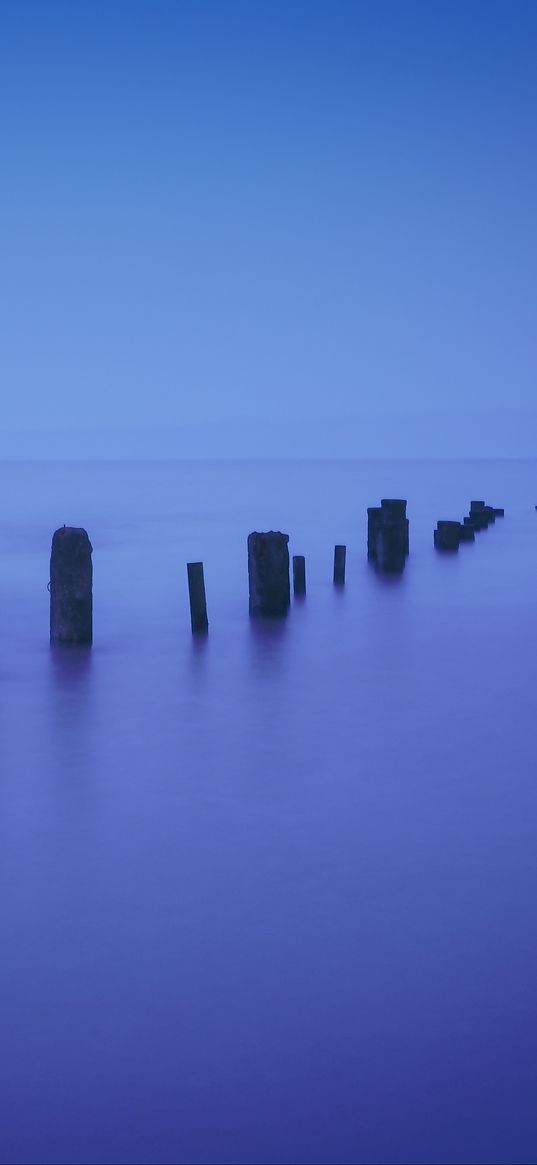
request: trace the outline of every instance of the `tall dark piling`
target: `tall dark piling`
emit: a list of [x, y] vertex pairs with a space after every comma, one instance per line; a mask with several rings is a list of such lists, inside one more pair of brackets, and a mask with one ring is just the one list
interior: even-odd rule
[[290, 593], [288, 535], [280, 532], [271, 531], [267, 532], [253, 532], [248, 537], [249, 615], [286, 615], [290, 604]]
[[461, 523], [449, 520], [441, 520], [437, 522], [437, 527], [434, 533], [434, 545], [436, 549], [454, 551], [458, 550], [461, 537]]
[[383, 521], [377, 532], [376, 543], [376, 563], [379, 568], [384, 571], [396, 573], [403, 570], [407, 554], [408, 536], [405, 524], [398, 522], [389, 522]]
[[293, 588], [295, 596], [302, 596], [306, 594], [305, 556], [294, 555], [293, 558]]
[[406, 499], [382, 499], [380, 507], [368, 507], [368, 557], [383, 571], [398, 572], [402, 570], [409, 552], [409, 522], [406, 516]]
[[208, 632], [208, 625], [204, 576], [204, 570], [202, 562], [187, 563], [187, 571], [189, 595], [192, 633], [197, 634]]
[[92, 644], [92, 547], [87, 533], [84, 529], [64, 526], [53, 533], [50, 564], [50, 642], [80, 644]]
[[479, 530], [487, 528], [489, 522], [489, 518], [486, 509], [485, 502], [482, 500], [472, 500], [470, 504], [470, 517], [473, 521], [475, 525], [475, 528]]
[[346, 545], [335, 545], [334, 550], [333, 583], [337, 585], [343, 585], [345, 582], [346, 560]]
[[402, 499], [381, 499], [381, 513], [383, 525], [397, 525], [401, 527], [401, 535], [404, 529], [406, 548], [407, 555], [409, 551], [409, 523], [406, 514], [407, 501]]
[[503, 509], [490, 506], [483, 501], [472, 500], [470, 504], [470, 517], [475, 524], [476, 529], [483, 529], [494, 523], [497, 516], [504, 516]]

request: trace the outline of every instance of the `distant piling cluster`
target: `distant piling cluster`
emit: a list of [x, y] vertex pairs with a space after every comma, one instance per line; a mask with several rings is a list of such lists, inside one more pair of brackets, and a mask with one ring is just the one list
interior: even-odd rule
[[379, 507], [368, 507], [367, 548], [368, 559], [373, 562], [378, 569], [389, 572], [401, 572], [409, 553], [409, 521], [406, 515], [407, 500], [397, 499], [382, 499]]
[[[91, 644], [93, 639], [92, 546], [85, 528], [62, 526], [53, 534], [50, 564], [50, 639], [54, 644]], [[287, 534], [273, 530], [264, 532], [252, 531], [247, 540], [249, 595], [249, 612], [251, 616], [286, 616], [290, 606], [290, 564]], [[406, 499], [382, 499], [380, 506], [367, 508], [367, 557], [380, 571], [401, 572], [409, 553], [409, 521], [406, 515]], [[504, 515], [503, 508], [491, 507], [483, 501], [472, 500], [469, 513], [462, 521], [440, 520], [434, 533], [434, 546], [440, 550], [458, 550], [461, 542], [474, 541], [476, 534]], [[205, 634], [209, 631], [203, 562], [190, 562], [186, 564], [192, 633], [196, 635]], [[306, 565], [304, 555], [294, 555], [292, 561], [292, 584], [295, 598], [306, 595]], [[345, 583], [347, 546], [337, 543], [334, 547], [333, 582], [337, 588]]]
[[476, 533], [495, 523], [496, 517], [504, 517], [504, 509], [499, 507], [493, 507], [480, 500], [472, 500], [470, 504], [470, 510], [468, 515], [464, 517], [462, 522], [451, 520], [439, 520], [433, 536], [435, 548], [439, 550], [457, 551], [461, 542], [474, 542]]

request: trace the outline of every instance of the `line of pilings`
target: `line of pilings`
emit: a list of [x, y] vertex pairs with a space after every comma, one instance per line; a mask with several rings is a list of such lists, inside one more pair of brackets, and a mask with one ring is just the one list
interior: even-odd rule
[[[93, 637], [93, 594], [92, 547], [86, 529], [63, 526], [53, 534], [50, 564], [50, 638], [53, 643], [76, 644], [91, 644]], [[250, 616], [281, 616], [286, 614], [290, 605], [290, 593], [288, 535], [278, 531], [252, 532], [247, 540]], [[187, 576], [192, 634], [203, 635], [209, 630], [203, 562], [187, 562]], [[293, 589], [296, 597], [306, 596], [305, 556], [293, 556]], [[335, 584], [341, 586], [345, 581], [346, 545], [335, 545], [333, 577]]]
[[461, 543], [475, 542], [475, 535], [495, 522], [497, 517], [504, 517], [504, 508], [487, 505], [483, 500], [471, 500], [469, 514], [464, 517], [462, 521], [450, 520], [439, 520], [433, 534], [434, 545], [437, 550], [453, 552], [458, 550]]
[[[50, 565], [50, 637], [52, 643], [91, 644], [93, 637], [93, 598], [92, 545], [85, 529], [63, 526], [53, 534]], [[253, 616], [285, 616], [290, 605], [290, 583], [289, 536], [279, 531], [255, 532], [250, 533], [247, 542], [249, 593], [249, 613]], [[406, 515], [406, 499], [382, 499], [380, 506], [367, 508], [367, 557], [379, 571], [401, 572], [409, 554], [409, 521]], [[461, 542], [474, 540], [477, 533], [504, 515], [504, 509], [473, 500], [470, 504], [470, 512], [462, 521], [440, 520], [434, 533], [434, 546], [441, 550], [457, 550]], [[209, 627], [203, 562], [188, 562], [187, 575], [192, 634], [205, 635]], [[306, 565], [304, 555], [294, 555], [292, 562], [293, 593], [297, 599], [306, 595]], [[335, 544], [333, 563], [333, 583], [338, 588], [345, 583], [346, 561], [346, 545]]]

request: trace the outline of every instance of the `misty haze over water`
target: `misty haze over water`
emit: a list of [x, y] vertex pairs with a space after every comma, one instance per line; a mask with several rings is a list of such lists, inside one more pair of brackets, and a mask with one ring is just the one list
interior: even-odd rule
[[[1, 464], [0, 592], [3, 623], [1, 660], [0, 993], [2, 1126], [0, 1161], [63, 1163], [366, 1162], [524, 1163], [535, 1159], [535, 991], [537, 951], [533, 906], [537, 870], [534, 718], [537, 554], [536, 462], [506, 461]], [[52, 531], [63, 523], [86, 526], [94, 547], [95, 642], [92, 650], [51, 650], [48, 643], [48, 561]], [[293, 554], [305, 554], [308, 593], [283, 622], [259, 623], [248, 619], [246, 536], [253, 529], [284, 529]], [[383, 579], [366, 562], [366, 508], [388, 495], [408, 498], [411, 554], [402, 577]], [[472, 497], [505, 507], [506, 516], [453, 556], [434, 553], [431, 534], [438, 518], [462, 518]], [[205, 562], [210, 631], [206, 641], [191, 640], [184, 564], [198, 558]], [[348, 546], [347, 586], [335, 592], [330, 579], [335, 542]]]
[[337, 410], [320, 418], [311, 415], [309, 402], [304, 402], [298, 417], [286, 408], [278, 415], [208, 416], [202, 421], [186, 417], [179, 423], [158, 424], [151, 415], [144, 425], [72, 425], [24, 428], [7, 427], [0, 434], [0, 458], [10, 460], [165, 460], [303, 459], [408, 458], [510, 458], [533, 457], [535, 448], [536, 413], [530, 409], [457, 407], [449, 399], [426, 410], [411, 407], [358, 411]]

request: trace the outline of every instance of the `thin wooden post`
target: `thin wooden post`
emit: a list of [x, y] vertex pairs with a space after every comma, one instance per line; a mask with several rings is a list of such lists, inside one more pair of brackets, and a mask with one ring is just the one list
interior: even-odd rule
[[295, 555], [293, 558], [293, 587], [295, 596], [305, 595], [306, 591], [305, 561], [305, 557], [300, 555]]
[[199, 633], [208, 632], [208, 622], [206, 604], [206, 596], [204, 578], [204, 570], [202, 562], [187, 563], [187, 568], [191, 621], [192, 633]]
[[382, 510], [380, 506], [378, 507], [368, 507], [367, 512], [368, 516], [367, 537], [367, 552], [368, 558], [376, 562], [377, 554], [377, 533], [381, 522]]
[[340, 585], [345, 584], [346, 552], [346, 545], [336, 545], [334, 548], [334, 563], [333, 580], [335, 584]]

